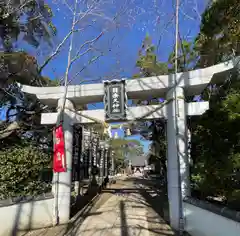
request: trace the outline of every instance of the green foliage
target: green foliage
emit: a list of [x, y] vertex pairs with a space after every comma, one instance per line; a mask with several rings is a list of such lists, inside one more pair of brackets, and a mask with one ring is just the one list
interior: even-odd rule
[[[168, 63], [159, 61], [156, 55], [155, 48], [151, 41], [151, 38], [147, 35], [143, 41], [141, 48], [139, 52], [139, 56], [136, 63], [136, 66], [140, 72], [134, 75], [133, 74], [133, 78], [139, 78], [153, 76], [164, 75], [168, 74]], [[145, 104], [154, 105], [158, 104], [159, 102], [157, 98], [150, 98], [146, 101], [138, 100], [134, 100], [133, 103], [137, 105]]]
[[[209, 101], [215, 103], [210, 106], [212, 107], [196, 121], [191, 124], [193, 130], [192, 137], [192, 156], [194, 165], [192, 169], [193, 179], [200, 189], [204, 196], [213, 195], [219, 195], [224, 196], [227, 198], [231, 196], [236, 187], [236, 179], [231, 177], [233, 173], [235, 173], [240, 170], [240, 126], [239, 105], [240, 101], [239, 90], [230, 89], [226, 94], [225, 98], [220, 101], [221, 102], [216, 103], [214, 97]], [[219, 97], [216, 93], [215, 97]]]
[[[23, 95], [16, 84], [18, 83], [35, 86], [55, 86], [59, 85], [58, 81], [52, 80], [46, 77], [41, 76], [36, 59], [25, 52], [21, 51], [16, 52], [18, 39], [22, 39], [32, 46], [37, 47], [43, 42], [47, 42], [51, 46], [51, 39], [56, 33], [56, 29], [51, 21], [53, 15], [51, 9], [42, 1], [36, 0], [30, 1], [4, 1], [0, 3], [0, 37], [4, 51], [0, 53], [0, 107], [7, 111], [7, 119], [0, 122], [0, 164], [0, 198], [5, 198], [24, 195], [35, 195], [49, 190], [50, 185], [41, 181], [40, 174], [44, 169], [50, 167], [51, 158], [49, 150], [45, 151], [51, 146], [51, 138], [47, 137], [46, 127], [41, 127], [41, 132], [37, 132], [38, 125], [40, 124], [40, 115], [42, 111], [42, 106], [35, 96], [27, 95]], [[8, 115], [12, 112], [15, 116], [15, 121], [13, 122]], [[13, 129], [9, 132], [8, 127]]]
[[[0, 127], [1, 128], [0, 135], [0, 139], [5, 138], [5, 136], [11, 135], [14, 132], [5, 132], [7, 128], [6, 125], [11, 125], [11, 121], [9, 118], [10, 111], [13, 111], [17, 118], [17, 129], [22, 128], [26, 129], [26, 124], [29, 126], [35, 125], [39, 125], [40, 121], [41, 105], [35, 96], [32, 96], [28, 94], [22, 94], [17, 85], [17, 83], [28, 85], [37, 86], [56, 86], [59, 84], [57, 80], [50, 80], [49, 78], [39, 75], [37, 63], [35, 58], [24, 52], [15, 52], [7, 53], [3, 52], [5, 53], [0, 53], [0, 61], [6, 68], [0, 74], [0, 109], [2, 106], [5, 111], [6, 109], [7, 118], [2, 128], [2, 121]], [[25, 114], [26, 110], [34, 113], [33, 115]]]
[[119, 138], [117, 139], [111, 139], [109, 142], [111, 146], [111, 148], [117, 152], [117, 154], [118, 158], [123, 160], [127, 155], [140, 155], [143, 153], [143, 149], [141, 144], [140, 141], [132, 139], [123, 139]]
[[126, 139], [118, 138], [116, 139], [111, 139], [110, 142], [112, 148], [127, 147], [128, 147], [128, 145], [132, 143], [133, 144], [139, 146], [141, 146], [141, 144], [139, 140], [131, 139]]
[[[139, 52], [139, 57], [135, 66], [139, 69], [139, 73], [134, 75], [133, 78], [139, 78], [143, 77], [152, 76], [165, 75], [169, 73], [169, 69], [168, 62], [162, 62], [158, 60], [156, 55], [155, 48], [151, 41], [151, 38], [147, 35], [142, 44], [141, 50]], [[155, 166], [160, 164], [162, 169], [166, 169], [166, 148], [165, 133], [161, 133], [156, 129], [155, 122], [151, 122], [149, 126], [149, 132], [152, 132], [152, 146], [151, 148], [152, 150], [149, 162], [155, 164]], [[145, 104], [154, 105], [159, 104], [159, 99], [158, 98], [149, 98], [147, 101], [137, 100], [133, 103], [137, 105]]]
[[12, 197], [21, 196], [28, 196], [26, 195], [34, 196], [49, 191], [52, 185], [41, 180], [41, 172], [45, 169], [51, 167], [51, 156], [39, 148], [32, 145], [28, 142], [21, 141], [16, 144], [4, 148], [2, 142], [0, 153], [0, 199], [4, 199]]
[[41, 81], [43, 86], [51, 87], [55, 87], [60, 86], [60, 81], [55, 79], [53, 80], [49, 79], [48, 77], [42, 76], [41, 77]]
[[16, 51], [17, 48], [14, 46], [14, 42], [16, 42], [20, 36], [31, 45], [39, 46], [40, 43], [45, 41], [50, 42], [52, 35], [55, 31], [51, 33], [48, 29], [52, 26], [51, 19], [52, 15], [51, 10], [43, 1], [34, 0], [27, 2], [11, 1], [0, 3], [0, 28], [1, 26], [0, 36], [3, 45], [4, 51], [0, 53], [0, 97], [5, 99], [0, 103], [4, 105], [9, 102], [12, 106], [12, 98], [17, 97], [19, 98], [19, 93], [16, 88], [16, 83], [35, 86], [56, 86], [57, 83], [41, 76], [39, 72], [36, 58], [23, 51]]
[[195, 46], [198, 51], [200, 55], [199, 66], [202, 67], [219, 63], [219, 62], [226, 61], [226, 57], [227, 58], [233, 54], [239, 55], [240, 51], [239, 41], [240, 35], [240, 6], [238, 0], [218, 0], [211, 4], [206, 10], [203, 14], [202, 21], [199, 34], [195, 41]]
[[[211, 195], [218, 195], [226, 197], [229, 206], [234, 200], [239, 206], [240, 198], [236, 199], [236, 189], [240, 187], [235, 177], [236, 173], [239, 173], [240, 167], [240, 128], [240, 118], [239, 114], [240, 110], [240, 93], [239, 74], [236, 73], [232, 75], [231, 80], [226, 81], [221, 85], [212, 85], [205, 90], [203, 94], [204, 99], [210, 101], [210, 109], [196, 121], [193, 117], [190, 126], [192, 130], [192, 156], [194, 164], [192, 168], [192, 180], [201, 192], [204, 197]], [[240, 51], [239, 44], [240, 33], [239, 22], [240, 16], [239, 1], [235, 0], [218, 0], [210, 5], [203, 14], [200, 32], [195, 41], [195, 50], [198, 50], [199, 60], [196, 67], [206, 67], [227, 60], [235, 55], [239, 55]]]
[[140, 141], [132, 139], [124, 139], [119, 138], [115, 139], [111, 139], [109, 142], [110, 145], [113, 150], [114, 150], [115, 154], [115, 164], [117, 168], [119, 166], [124, 167], [125, 163], [125, 157], [131, 155], [137, 156], [142, 155], [143, 151], [143, 148], [140, 142]]
[[151, 40], [149, 36], [146, 36], [146, 37], [143, 42], [141, 49], [139, 52], [139, 57], [136, 63], [136, 67], [139, 69], [139, 73], [134, 75], [133, 74], [133, 78], [137, 78], [153, 76], [161, 75], [169, 73], [168, 72], [168, 67], [167, 63], [163, 63], [158, 61], [155, 52], [155, 47], [152, 45]]
[[159, 173], [161, 169], [161, 173], [166, 174], [167, 169], [166, 164], [166, 159], [167, 159], [166, 155], [167, 145], [165, 133], [166, 133], [165, 128], [166, 130], [166, 125], [164, 120], [162, 119], [161, 119], [154, 121], [152, 124], [152, 140], [150, 154], [151, 152], [150, 158], [149, 160], [150, 164], [155, 164], [155, 170], [158, 174]]
[[[181, 72], [191, 70], [195, 66], [197, 58], [197, 53], [194, 49], [194, 44], [185, 40], [179, 40], [179, 45], [177, 62], [178, 66], [178, 72]], [[174, 67], [175, 61], [175, 50], [173, 50], [172, 53], [170, 53], [168, 60], [170, 66], [168, 72], [171, 73], [175, 73], [175, 65]]]
[[36, 86], [55, 86], [59, 85], [59, 81], [50, 80], [49, 78], [41, 76], [38, 72], [38, 68], [37, 61], [34, 57], [22, 51], [23, 52], [14, 52], [8, 53], [4, 52], [0, 53], [0, 65], [4, 65], [4, 69], [1, 70], [0, 80], [0, 84], [2, 88], [7, 88], [12, 84], [17, 82], [22, 84]]
[[232, 121], [240, 119], [240, 87], [239, 85], [238, 89], [231, 89], [228, 95], [224, 101], [223, 102], [223, 107], [222, 109], [226, 110], [226, 111], [228, 114], [228, 119]]
[[52, 23], [51, 19], [53, 15], [51, 10], [48, 5], [43, 2], [45, 1], [35, 0], [31, 1], [3, 1], [0, 5], [0, 24], [1, 30], [0, 37], [3, 43], [4, 51], [9, 52], [14, 51], [14, 42], [17, 42], [20, 36], [29, 44], [37, 48], [40, 45], [41, 39], [51, 44], [51, 37], [56, 34], [56, 29]]

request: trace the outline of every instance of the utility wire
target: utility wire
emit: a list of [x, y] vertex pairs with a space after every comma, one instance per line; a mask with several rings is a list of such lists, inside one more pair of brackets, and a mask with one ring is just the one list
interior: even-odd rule
[[[71, 35], [69, 49], [68, 53], [68, 57], [67, 66], [65, 74], [64, 87], [63, 102], [61, 108], [60, 106], [59, 120], [57, 121], [57, 125], [60, 125], [64, 120], [64, 111], [67, 97], [68, 83], [68, 77], [71, 64], [71, 56], [73, 47], [73, 43], [74, 35], [73, 32]], [[54, 199], [55, 211], [55, 224], [58, 225], [59, 223], [59, 200], [58, 202], [59, 195], [58, 190], [59, 192], [59, 173], [57, 173], [56, 176], [55, 191], [55, 195], [56, 195]], [[74, 30], [76, 20], [77, 10], [77, 6], [78, 0], [75, 0], [73, 17], [71, 29], [71, 32], [75, 31]]]
[[[67, 97], [68, 83], [69, 72], [71, 64], [71, 57], [72, 53], [73, 45], [74, 34], [72, 33], [71, 35], [69, 49], [68, 53], [68, 57], [67, 66], [65, 74], [64, 85], [63, 103], [60, 111], [60, 122], [63, 122], [64, 118], [64, 110], [66, 102]], [[75, 31], [74, 30], [76, 19], [77, 12], [77, 8], [78, 0], [75, 0], [74, 9], [72, 24], [71, 28], [71, 32]]]
[[178, 59], [177, 61], [178, 55], [178, 42], [179, 26], [179, 0], [176, 0], [176, 14], [175, 12], [176, 16], [175, 29], [175, 84], [177, 84], [176, 76], [178, 71]]
[[179, 8], [180, 0], [176, 0], [175, 15], [176, 20], [175, 23], [175, 74], [174, 78], [175, 82], [174, 87], [174, 95], [175, 119], [175, 133], [176, 131], [175, 135], [177, 152], [178, 172], [178, 181], [179, 189], [178, 187], [179, 199], [179, 218], [178, 227], [180, 235], [183, 235], [184, 228], [183, 221], [183, 215], [182, 192], [181, 181], [180, 166], [180, 162], [179, 147], [178, 136], [177, 138], [179, 131], [178, 126], [178, 122], [176, 112], [178, 108], [177, 99], [177, 94], [176, 89], [177, 85], [178, 61], [178, 48], [179, 28]]

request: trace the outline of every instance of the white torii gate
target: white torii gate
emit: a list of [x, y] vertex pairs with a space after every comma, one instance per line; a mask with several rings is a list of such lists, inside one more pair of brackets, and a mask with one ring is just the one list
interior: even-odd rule
[[[186, 116], [199, 115], [203, 114], [209, 107], [208, 102], [202, 102], [186, 103], [183, 97], [191, 95], [199, 95], [207, 86], [210, 82], [217, 83], [224, 81], [227, 75], [235, 69], [235, 60], [230, 61], [206, 68], [177, 74], [158, 76], [136, 79], [126, 80], [126, 90], [128, 99], [139, 99], [144, 100], [150, 97], [163, 97], [173, 100], [164, 107], [156, 111], [157, 105], [151, 106], [129, 107], [127, 111], [127, 120], [134, 120], [148, 112], [153, 113], [143, 119], [154, 119], [163, 117], [167, 118], [167, 141], [168, 145], [167, 152], [168, 186], [168, 193], [170, 217], [170, 221], [172, 228], [179, 230], [179, 221], [183, 216], [183, 212], [181, 207], [183, 198], [190, 195], [189, 174], [189, 169], [187, 149], [187, 135]], [[67, 172], [59, 173], [59, 180], [58, 195], [58, 199], [59, 217], [59, 223], [68, 223], [70, 216], [71, 174], [72, 162], [72, 153], [73, 125], [76, 123], [93, 123], [93, 121], [84, 117], [90, 117], [104, 121], [104, 110], [89, 110], [77, 112], [78, 106], [90, 103], [103, 102], [104, 92], [104, 85], [100, 83], [94, 84], [68, 86], [67, 97], [64, 113], [64, 125], [65, 149], [67, 165]], [[63, 101], [64, 87], [36, 87], [20, 85], [22, 92], [33, 94], [43, 103], [51, 107], [58, 107], [58, 112], [54, 113], [43, 113], [41, 117], [41, 124], [56, 124]]]

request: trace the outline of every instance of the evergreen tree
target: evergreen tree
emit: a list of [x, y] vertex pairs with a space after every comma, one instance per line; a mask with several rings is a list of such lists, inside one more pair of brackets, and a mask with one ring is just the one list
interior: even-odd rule
[[0, 2], [0, 39], [1, 37], [3, 47], [5, 52], [10, 52], [14, 51], [15, 47], [14, 43], [18, 41], [19, 36], [29, 44], [36, 47], [40, 46], [40, 41], [43, 39], [49, 43], [51, 43], [51, 39], [52, 35], [56, 33], [56, 28], [52, 25], [51, 19], [53, 15], [51, 10], [47, 4], [43, 0], [21, 1], [16, 0], [12, 1], [7, 1], [5, 0]]
[[24, 52], [19, 50], [16, 43], [23, 39], [31, 46], [37, 47], [43, 42], [48, 42], [51, 46], [51, 39], [57, 31], [51, 22], [52, 14], [51, 10], [42, 0], [24, 1], [15, 1], [1, 1], [0, 6], [0, 35], [2, 50], [0, 54], [0, 107], [1, 111], [5, 112], [6, 117], [0, 120], [0, 198], [39, 194], [49, 190], [50, 184], [42, 181], [42, 174], [46, 167], [51, 169], [52, 132], [48, 127], [40, 126], [40, 115], [44, 107], [34, 96], [23, 94], [18, 88], [17, 83], [39, 86], [54, 84], [54, 81], [40, 75], [38, 71], [37, 59]]
[[[168, 63], [159, 61], [156, 54], [154, 45], [152, 44], [151, 39], [148, 34], [143, 41], [139, 54], [138, 61], [137, 59], [136, 66], [140, 72], [132, 77], [135, 78], [148, 77], [152, 76], [165, 75], [169, 73]], [[157, 172], [161, 171], [158, 169], [161, 168], [166, 174], [166, 149], [165, 126], [165, 121], [162, 119], [150, 122], [142, 122], [146, 124], [139, 124], [140, 127], [147, 127], [148, 133], [148, 137], [152, 141], [149, 161], [151, 164], [155, 164], [156, 170]], [[150, 98], [145, 101], [138, 100], [134, 101], [134, 104], [139, 105], [147, 105], [145, 104], [152, 105], [159, 104], [162, 100], [159, 98]], [[147, 131], [143, 130], [143, 132], [144, 133]]]
[[[240, 120], [239, 116], [240, 106], [240, 95], [239, 71], [234, 71], [226, 80], [223, 84], [211, 84], [203, 93], [203, 99], [209, 101], [210, 105], [210, 109], [197, 120], [191, 119], [190, 127], [192, 131], [192, 156], [194, 164], [192, 168], [192, 178], [198, 187], [203, 197], [216, 195], [225, 197], [229, 206], [235, 203], [232, 208], [236, 209], [240, 202], [239, 181], [236, 177], [240, 169], [240, 145], [239, 141], [240, 133]], [[230, 59], [239, 54], [239, 42], [240, 34], [238, 22], [240, 18], [239, 4], [238, 1], [232, 0], [228, 1], [224, 0], [219, 0], [209, 5], [209, 6], [203, 14], [202, 21], [199, 34], [195, 41], [195, 48], [198, 52], [199, 60], [196, 66], [201, 67], [210, 66]]]

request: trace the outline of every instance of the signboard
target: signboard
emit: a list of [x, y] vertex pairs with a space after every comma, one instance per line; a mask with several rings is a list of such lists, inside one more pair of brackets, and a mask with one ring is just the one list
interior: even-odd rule
[[92, 171], [94, 168], [94, 173], [96, 173], [97, 161], [97, 155], [99, 143], [99, 138], [97, 133], [91, 131], [90, 140], [90, 148], [89, 165], [89, 175], [92, 175], [93, 172]]
[[72, 177], [72, 181], [79, 181], [80, 179], [80, 169], [82, 165], [81, 161], [82, 145], [82, 127], [75, 125], [74, 127], [73, 144], [73, 164]]
[[99, 168], [97, 166], [97, 158], [98, 154], [99, 142], [99, 135], [96, 133], [92, 133], [92, 153], [93, 163], [92, 170], [91, 174], [94, 176], [98, 175], [99, 173]]
[[93, 166], [97, 166], [97, 157], [99, 145], [99, 138], [97, 133], [93, 133], [92, 138], [92, 154], [93, 162]]
[[106, 148], [105, 146], [105, 150], [104, 165], [104, 176], [106, 176], [110, 173], [108, 173], [109, 167], [109, 148]]
[[84, 177], [84, 178], [88, 178], [89, 176], [89, 169], [88, 171], [89, 166], [89, 162], [90, 146], [90, 132], [88, 132], [84, 130], [83, 133], [83, 142], [82, 151], [83, 159], [82, 157], [83, 161]]
[[104, 81], [104, 102], [105, 116], [105, 120], [109, 121], [112, 120], [125, 120], [126, 118], [126, 108], [127, 98], [125, 88], [125, 80], [114, 80], [112, 81]]
[[100, 147], [100, 176], [103, 177], [104, 175], [104, 162], [105, 152], [105, 148], [104, 147]]
[[63, 127], [64, 126], [60, 125], [56, 127], [53, 132], [54, 132], [54, 138], [55, 136], [54, 143], [53, 161], [53, 170], [56, 174], [57, 171], [58, 173], [62, 172], [66, 172], [66, 160], [65, 153], [64, 136]]

